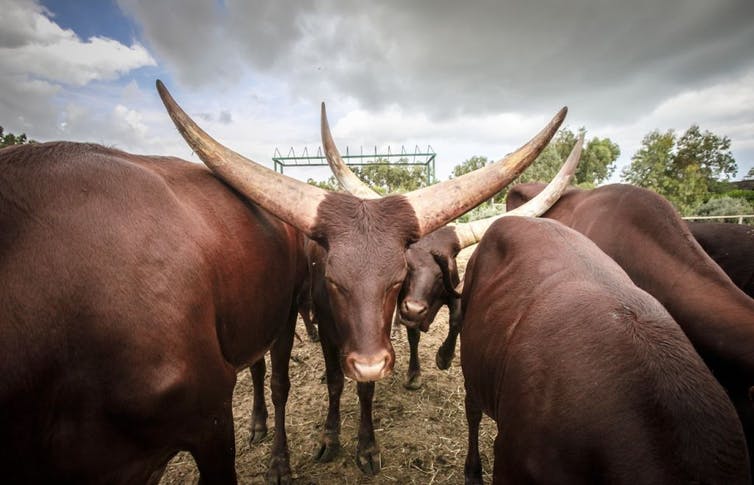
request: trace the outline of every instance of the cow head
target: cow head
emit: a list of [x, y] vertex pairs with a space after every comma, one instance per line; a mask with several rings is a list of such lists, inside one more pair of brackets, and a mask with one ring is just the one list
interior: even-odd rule
[[[330, 192], [285, 176], [257, 164], [222, 145], [208, 135], [179, 107], [159, 80], [157, 88], [168, 112], [182, 136], [207, 166], [220, 178], [257, 204], [317, 242], [324, 251], [323, 275], [342, 354], [342, 364], [345, 374], [358, 381], [370, 381], [382, 378], [392, 369], [394, 354], [388, 337], [391, 318], [399, 291], [407, 272], [406, 249], [412, 243], [474, 207], [512, 181], [537, 157], [561, 124], [566, 112], [564, 107], [543, 130], [518, 150], [498, 162], [461, 177], [406, 194], [376, 199], [364, 199], [348, 194]], [[322, 110], [322, 132], [330, 135], [323, 103]], [[336, 150], [334, 144], [325, 150]]]
[[402, 286], [398, 301], [398, 321], [407, 327], [427, 331], [440, 308], [451, 298], [461, 297], [455, 289], [459, 282], [458, 270], [456, 264], [456, 257], [459, 249], [453, 229], [446, 226], [426, 236], [411, 246], [406, 252], [408, 275]]

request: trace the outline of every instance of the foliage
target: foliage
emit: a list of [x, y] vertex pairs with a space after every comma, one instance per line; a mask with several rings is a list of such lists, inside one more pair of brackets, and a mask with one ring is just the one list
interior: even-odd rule
[[[608, 178], [614, 170], [616, 161], [620, 154], [619, 146], [607, 138], [599, 138], [595, 137], [585, 145], [577, 171], [574, 178], [575, 184], [588, 188], [592, 188]], [[554, 178], [567, 158], [577, 140], [579, 134], [585, 134], [586, 130], [582, 128], [576, 133], [567, 129], [560, 130], [552, 141], [526, 171], [517, 178], [513, 183], [540, 182], [548, 182]], [[482, 167], [490, 163], [486, 157], [475, 156], [454, 167], [451, 178], [459, 176]], [[459, 220], [474, 220], [491, 209], [480, 208]], [[502, 203], [507, 193], [507, 187], [497, 194], [490, 200], [490, 204]]]
[[727, 197], [743, 199], [750, 203], [750, 204], [754, 205], [754, 190], [739, 189], [735, 189], [723, 193], [722, 196], [727, 196]]
[[402, 159], [398, 162], [389, 164], [387, 160], [377, 160], [378, 163], [361, 166], [352, 168], [353, 172], [363, 181], [374, 190], [383, 195], [408, 192], [426, 186], [426, 173], [423, 167], [416, 166], [400, 165], [407, 163], [407, 159]]
[[473, 156], [460, 164], [456, 165], [453, 169], [452, 174], [450, 178], [455, 178], [478, 169], [483, 167], [487, 165], [488, 161], [487, 157], [479, 156]]
[[27, 138], [27, 134], [23, 133], [19, 135], [15, 135], [12, 133], [5, 133], [3, 128], [4, 127], [0, 126], [0, 148], [12, 145], [32, 143], [35, 143], [35, 141]]
[[[407, 159], [401, 159], [396, 163], [390, 163], [384, 159], [379, 159], [377, 164], [371, 164], [358, 167], [350, 167], [354, 174], [367, 185], [382, 195], [408, 192], [426, 186], [426, 173], [423, 167], [405, 165]], [[309, 178], [306, 182], [327, 190], [336, 191], [342, 190], [337, 180], [333, 175], [326, 181], [319, 181]]]
[[643, 138], [641, 147], [632, 158], [631, 165], [623, 170], [622, 177], [624, 181], [653, 190], [667, 198], [684, 214], [688, 214], [709, 198], [712, 190], [718, 190], [718, 178], [734, 176], [737, 170], [737, 165], [730, 151], [730, 140], [726, 137], [721, 137], [709, 131], [701, 132], [697, 125], [692, 125], [680, 138], [671, 130], [662, 133], [657, 130], [651, 132]]
[[714, 198], [702, 204], [694, 211], [695, 215], [704, 216], [744, 215], [754, 214], [754, 206], [743, 198], [723, 197]]
[[326, 190], [335, 191], [340, 190], [339, 185], [334, 176], [330, 176], [327, 181], [318, 181], [308, 177], [307, 182], [308, 184], [316, 186]]
[[743, 178], [747, 180], [751, 179], [754, 179], [754, 167], [752, 167], [747, 173], [747, 175]]

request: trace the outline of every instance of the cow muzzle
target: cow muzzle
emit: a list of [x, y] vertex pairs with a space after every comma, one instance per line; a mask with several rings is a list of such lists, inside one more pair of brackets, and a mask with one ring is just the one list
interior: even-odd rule
[[354, 352], [349, 353], [345, 358], [344, 372], [348, 377], [360, 382], [376, 381], [385, 377], [390, 373], [393, 367], [394, 357], [388, 350], [383, 350], [369, 356], [364, 356]]

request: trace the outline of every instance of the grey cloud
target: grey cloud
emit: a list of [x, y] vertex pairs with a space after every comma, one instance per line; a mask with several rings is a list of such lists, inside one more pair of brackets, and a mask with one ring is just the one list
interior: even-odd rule
[[232, 122], [233, 121], [231, 112], [230, 112], [226, 110], [222, 110], [219, 114], [218, 119], [219, 122], [223, 124], [228, 124]]
[[754, 67], [754, 3], [749, 0], [686, 0], [611, 2], [590, 0], [531, 2], [526, 0], [472, 2], [443, 1], [423, 2], [359, 2], [227, 1], [222, 9], [197, 0], [189, 2], [141, 2], [122, 0], [121, 5], [141, 22], [152, 47], [175, 67], [182, 81], [196, 85], [239, 78], [244, 68], [281, 80], [296, 95], [314, 100], [350, 95], [366, 108], [379, 109], [393, 103], [430, 113], [436, 117], [462, 113], [485, 113], [511, 109], [525, 111], [553, 110], [562, 104], [578, 105], [590, 119], [612, 120], [618, 112], [624, 117], [634, 116], [683, 88], [694, 88], [715, 79], [722, 72], [734, 74]]

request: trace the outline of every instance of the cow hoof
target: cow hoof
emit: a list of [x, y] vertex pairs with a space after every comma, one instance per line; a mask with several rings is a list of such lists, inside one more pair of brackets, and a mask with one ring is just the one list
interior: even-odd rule
[[266, 426], [262, 426], [254, 425], [251, 430], [249, 441], [250, 445], [254, 445], [260, 443], [266, 438], [268, 430], [267, 430]]
[[340, 448], [338, 437], [332, 437], [326, 435], [314, 450], [313, 457], [314, 460], [322, 463], [331, 461], [337, 454]]
[[467, 485], [484, 485], [484, 483], [481, 477], [471, 477], [467, 476], [466, 475], [464, 484]]
[[441, 370], [447, 370], [450, 366], [452, 361], [453, 355], [447, 356], [442, 353], [441, 350], [438, 350], [435, 357], [437, 367]]
[[374, 446], [370, 446], [365, 450], [357, 449], [356, 460], [357, 465], [364, 474], [373, 476], [378, 474], [381, 468], [381, 455], [379, 450]]
[[266, 475], [266, 478], [268, 485], [291, 485], [293, 482], [288, 459], [284, 457], [273, 457], [270, 463], [269, 469]]
[[403, 385], [406, 389], [411, 390], [419, 390], [422, 386], [423, 382], [420, 374], [418, 374], [413, 376], [409, 376]]

